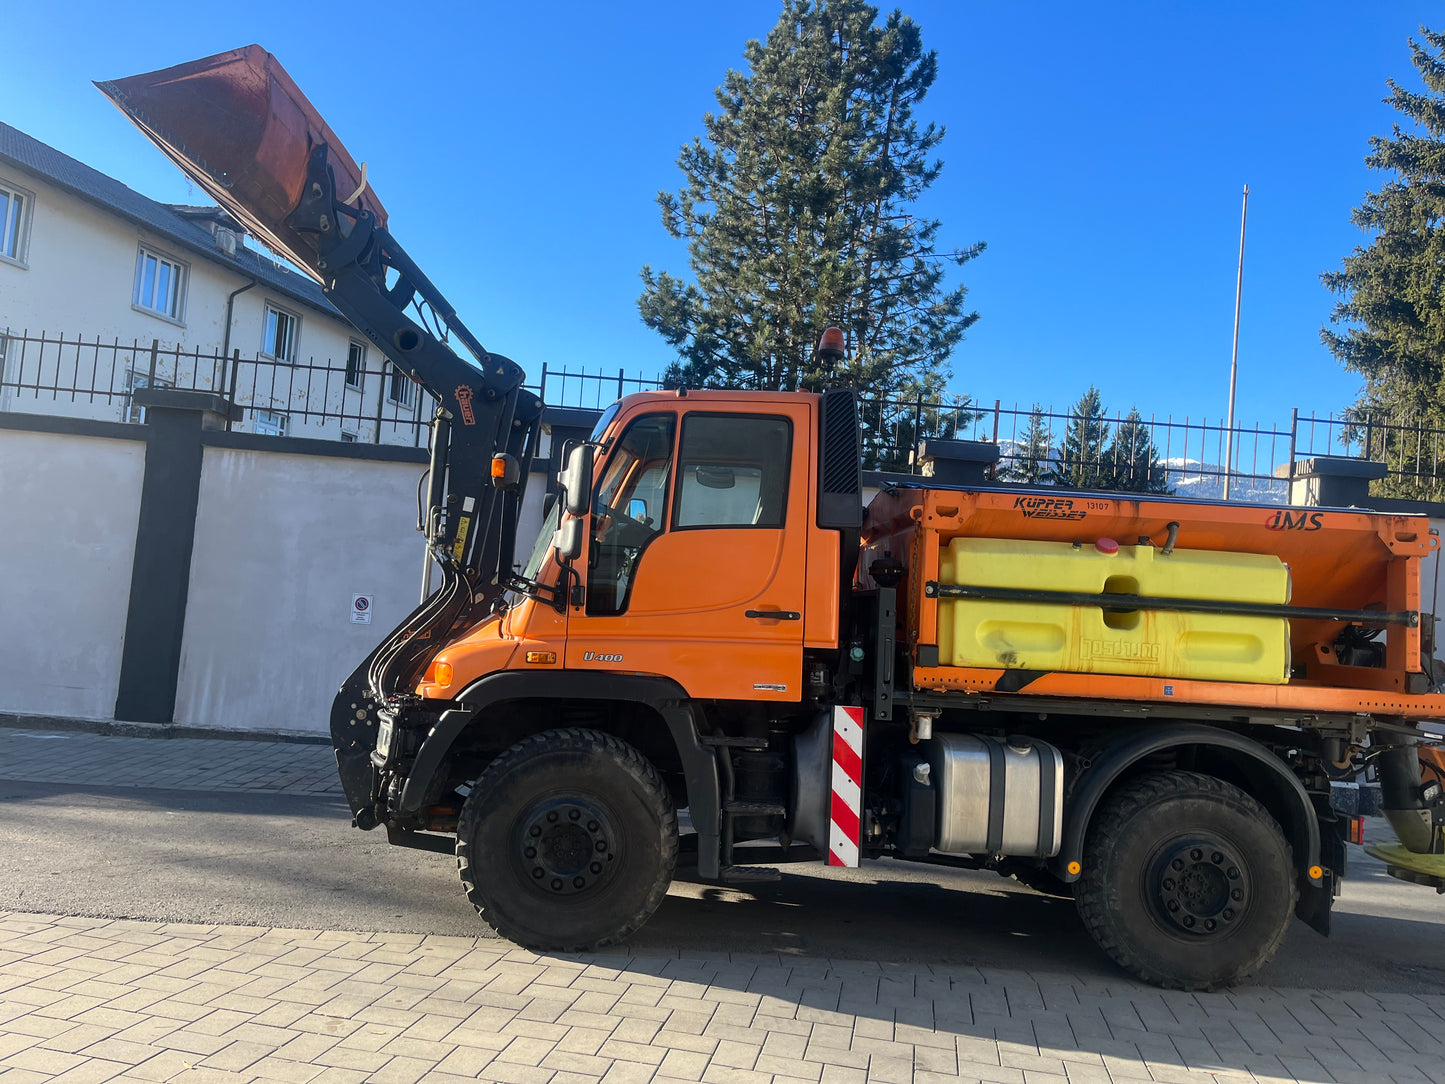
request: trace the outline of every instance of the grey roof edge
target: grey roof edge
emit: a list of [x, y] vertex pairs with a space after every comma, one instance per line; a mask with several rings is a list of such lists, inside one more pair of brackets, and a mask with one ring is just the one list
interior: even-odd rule
[[273, 291], [349, 326], [348, 322], [328, 301], [318, 285], [307, 276], [288, 270], [252, 249], [239, 246], [235, 258], [218, 249], [210, 232], [168, 206], [136, 192], [119, 181], [0, 121], [0, 163], [22, 170], [74, 196], [107, 210], [237, 275], [251, 279]]

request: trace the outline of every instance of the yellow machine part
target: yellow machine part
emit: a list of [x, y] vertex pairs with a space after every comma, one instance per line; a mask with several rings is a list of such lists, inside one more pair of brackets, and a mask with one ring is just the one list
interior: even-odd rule
[[1386, 844], [1378, 843], [1364, 845], [1366, 853], [1386, 863], [1389, 875], [1398, 879], [1434, 887], [1441, 892], [1445, 892], [1445, 854], [1421, 854], [1410, 851], [1399, 842]]
[[[1275, 684], [1287, 683], [1290, 669], [1289, 626], [1285, 618], [1204, 614], [1163, 610], [1108, 612], [1100, 607], [979, 600], [939, 600], [939, 662], [944, 665], [1132, 675]], [[1282, 604], [1290, 602], [1290, 573], [1278, 556], [1178, 549], [1167, 557], [1150, 545], [1122, 546], [1110, 554], [1092, 545], [961, 536], [948, 542], [940, 555], [940, 582], [976, 586]]]

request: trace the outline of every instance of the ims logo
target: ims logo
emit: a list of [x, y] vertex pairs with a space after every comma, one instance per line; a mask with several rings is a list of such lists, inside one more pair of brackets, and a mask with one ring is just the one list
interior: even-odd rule
[[1266, 521], [1266, 528], [1273, 531], [1294, 530], [1312, 532], [1322, 528], [1323, 512], [1308, 513], [1303, 511], [1294, 512], [1284, 508], [1273, 513]]

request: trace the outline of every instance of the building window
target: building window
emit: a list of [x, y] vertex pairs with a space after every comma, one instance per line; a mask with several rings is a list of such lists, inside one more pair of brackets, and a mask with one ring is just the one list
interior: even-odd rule
[[151, 376], [147, 373], [140, 373], [127, 369], [124, 382], [128, 406], [126, 421], [135, 424], [145, 423], [146, 417], [145, 408], [135, 404], [133, 400], [134, 392], [147, 387], [166, 388], [174, 387], [174, 381]]
[[288, 435], [289, 421], [288, 415], [279, 412], [256, 410], [251, 411], [252, 431], [258, 434], [283, 437]]
[[264, 310], [262, 354], [283, 362], [295, 363], [299, 326], [299, 317], [268, 302]]
[[408, 407], [412, 406], [412, 397], [413, 387], [410, 378], [401, 370], [389, 362], [387, 367], [388, 385], [388, 399], [397, 406]]
[[352, 432], [342, 431], [340, 437], [342, 443], [353, 443], [357, 442], [357, 434]]
[[29, 232], [33, 194], [0, 180], [0, 260], [24, 267], [27, 261]]
[[185, 265], [142, 246], [139, 251], [133, 298], [133, 304], [137, 307], [177, 322], [181, 321], [184, 308], [187, 269]]
[[366, 345], [355, 340], [350, 340], [345, 373], [345, 382], [347, 386], [358, 389], [362, 388], [365, 369], [366, 351]]

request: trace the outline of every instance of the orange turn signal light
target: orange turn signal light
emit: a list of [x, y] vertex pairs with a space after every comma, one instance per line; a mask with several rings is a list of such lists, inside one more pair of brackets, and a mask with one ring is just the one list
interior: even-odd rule
[[529, 664], [556, 664], [556, 653], [551, 651], [528, 651], [525, 656], [525, 661]]
[[513, 487], [518, 483], [520, 476], [520, 465], [516, 457], [506, 453], [498, 453], [492, 456], [490, 464], [490, 476], [494, 487], [505, 489]]
[[445, 662], [433, 662], [429, 669], [429, 680], [438, 685], [448, 687], [452, 684], [453, 676], [453, 665]]

